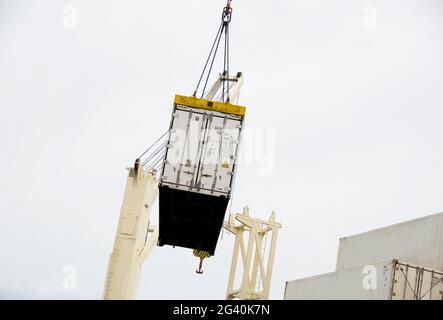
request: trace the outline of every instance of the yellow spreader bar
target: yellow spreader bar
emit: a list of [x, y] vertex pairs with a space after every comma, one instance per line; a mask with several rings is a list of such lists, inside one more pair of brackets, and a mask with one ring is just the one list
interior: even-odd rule
[[175, 95], [174, 104], [186, 106], [201, 109], [209, 110], [218, 112], [243, 116], [245, 115], [246, 107], [236, 105], [229, 103], [225, 103], [207, 100], [187, 96]]

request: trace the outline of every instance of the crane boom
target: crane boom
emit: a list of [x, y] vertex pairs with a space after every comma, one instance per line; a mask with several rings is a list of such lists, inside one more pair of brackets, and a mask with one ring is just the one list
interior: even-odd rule
[[104, 293], [104, 299], [134, 299], [136, 295], [142, 264], [157, 243], [158, 235], [158, 227], [150, 226], [150, 213], [152, 206], [156, 199], [158, 194], [158, 181], [155, 175], [150, 172], [145, 173], [142, 167], [137, 159], [133, 168], [129, 168], [129, 173], [127, 179], [126, 187], [112, 253], [109, 261]]

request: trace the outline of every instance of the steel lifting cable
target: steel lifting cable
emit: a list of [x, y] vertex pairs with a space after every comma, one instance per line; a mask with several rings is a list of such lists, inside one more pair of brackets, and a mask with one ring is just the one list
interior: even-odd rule
[[220, 43], [221, 37], [223, 33], [224, 27], [224, 23], [222, 23], [223, 26], [219, 35], [215, 51], [214, 52], [210, 66], [208, 72], [204, 86], [202, 91], [201, 98], [203, 98], [210, 75], [212, 70], [213, 65], [218, 49]]
[[138, 158], [139, 160], [142, 157], [158, 143], [168, 132], [169, 134], [169, 130], [168, 130], [162, 134], [152, 145], [141, 154]]
[[209, 54], [206, 61], [202, 72], [193, 95], [195, 97], [196, 95], [202, 79], [203, 77], [209, 61], [211, 57], [215, 46], [222, 30], [223, 26], [223, 21], [220, 25], [219, 29], [213, 43]]
[[[226, 96], [229, 97], [229, 90], [230, 90], [235, 86], [235, 82], [233, 81], [230, 83], [228, 83], [227, 88], [224, 92], [228, 95]], [[212, 100], [214, 101], [218, 101], [223, 102], [223, 92], [221, 92]], [[229, 102], [228, 100], [227, 102]]]
[[142, 165], [145, 165], [151, 160], [160, 152], [164, 151], [163, 148], [164, 150], [168, 142], [167, 140], [166, 140], [157, 147], [156, 150], [153, 151], [142, 163]]
[[[198, 90], [207, 69], [210, 60], [209, 68], [207, 72], [205, 81], [201, 96], [203, 99], [207, 85], [217, 53], [222, 36], [224, 35], [225, 39], [224, 48], [224, 67], [223, 74], [227, 79], [229, 76], [229, 24], [231, 20], [232, 13], [232, 9], [231, 4], [232, 0], [227, 0], [227, 4], [223, 9], [222, 17], [222, 21], [219, 28], [204, 66], [198, 82], [193, 94], [194, 97], [196, 97]], [[229, 103], [229, 86], [228, 84], [227, 93], [227, 99]], [[223, 81], [223, 88], [222, 92], [226, 91], [225, 90], [225, 81]], [[224, 92], [223, 94], [223, 101], [224, 99]]]
[[[231, 19], [232, 9], [230, 6], [230, 1], [228, 1], [227, 7], [224, 8], [222, 21], [223, 20], [224, 22], [224, 19], [229, 19], [225, 22], [225, 26], [226, 25], [224, 29], [225, 33], [225, 37], [224, 58], [224, 62], [223, 73], [227, 80], [229, 77], [229, 23]], [[225, 91], [225, 82], [227, 81], [223, 81], [222, 100], [225, 101], [224, 97]], [[229, 102], [229, 83], [228, 81], [226, 92], [227, 90], [227, 97], [226, 102]]]

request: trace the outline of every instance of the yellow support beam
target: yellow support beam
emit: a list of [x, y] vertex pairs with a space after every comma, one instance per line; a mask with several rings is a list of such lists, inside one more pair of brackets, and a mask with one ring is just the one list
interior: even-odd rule
[[174, 104], [177, 105], [181, 105], [194, 108], [209, 110], [218, 112], [243, 116], [245, 115], [246, 107], [235, 105], [230, 103], [226, 103], [207, 100], [197, 98], [190, 96], [175, 95]]

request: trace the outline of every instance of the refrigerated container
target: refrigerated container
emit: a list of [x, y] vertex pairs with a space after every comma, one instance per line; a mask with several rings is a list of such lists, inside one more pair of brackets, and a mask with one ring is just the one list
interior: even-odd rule
[[336, 271], [347, 269], [371, 263], [386, 261], [395, 258], [419, 265], [424, 265], [428, 267], [443, 270], [443, 213], [431, 215], [416, 219], [340, 239], [336, 267]]
[[443, 300], [443, 272], [441, 271], [394, 260], [386, 262], [371, 264], [312, 277], [286, 282], [284, 297], [287, 300]]
[[213, 255], [222, 225], [227, 205], [231, 196], [236, 169], [237, 159], [245, 112], [245, 107], [232, 104], [176, 95], [174, 103], [165, 155], [159, 183], [159, 245], [168, 245], [185, 247], [205, 251]]

